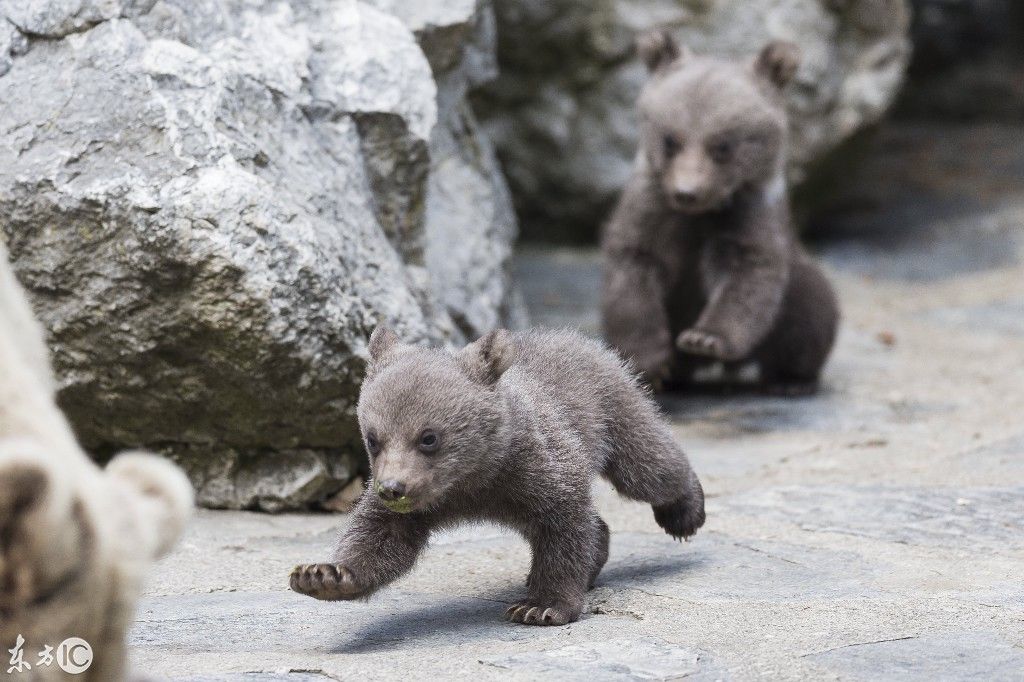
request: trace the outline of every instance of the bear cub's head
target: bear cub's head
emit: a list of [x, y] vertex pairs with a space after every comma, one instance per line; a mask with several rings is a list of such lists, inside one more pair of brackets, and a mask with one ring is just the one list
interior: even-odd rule
[[694, 55], [681, 48], [668, 33], [658, 31], [641, 35], [636, 46], [651, 75], [638, 100], [643, 161], [658, 180], [667, 204], [674, 210], [693, 215], [725, 208], [738, 191], [768, 184], [781, 178], [784, 166], [787, 120], [780, 93], [795, 75], [800, 59], [798, 47], [788, 42], [772, 42], [752, 61], [730, 61]]
[[489, 481], [497, 467], [499, 454], [505, 449], [505, 402], [497, 390], [499, 380], [514, 361], [516, 349], [509, 333], [503, 330], [494, 331], [456, 353], [402, 344], [392, 330], [378, 326], [369, 342], [370, 362], [358, 403], [358, 419], [371, 466], [374, 492], [388, 508], [400, 513], [427, 511], [443, 504], [451, 496], [465, 495]]

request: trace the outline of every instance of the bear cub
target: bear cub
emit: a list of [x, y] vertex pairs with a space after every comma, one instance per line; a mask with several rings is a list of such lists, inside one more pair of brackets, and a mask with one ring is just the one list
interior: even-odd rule
[[794, 44], [772, 42], [750, 63], [695, 56], [680, 48], [668, 33], [653, 32], [638, 39], [638, 51], [651, 74], [638, 99], [641, 143], [632, 175], [605, 230], [602, 242], [605, 265], [601, 315], [606, 338], [638, 367], [656, 388], [665, 382], [688, 384], [700, 368], [722, 361], [728, 373], [752, 362], [758, 366], [759, 384], [769, 391], [790, 394], [812, 393], [833, 344], [839, 319], [837, 300], [828, 281], [792, 234], [785, 176], [787, 121], [781, 93], [796, 73], [800, 54]]
[[371, 363], [359, 397], [358, 418], [372, 470], [370, 485], [357, 504], [349, 530], [341, 536], [330, 562], [296, 567], [289, 578], [293, 591], [324, 600], [348, 600], [366, 597], [410, 571], [433, 530], [463, 521], [490, 520], [520, 532], [533, 552], [525, 599], [506, 610], [506, 618], [517, 623], [558, 626], [575, 620], [608, 555], [609, 529], [596, 511], [591, 496], [592, 478], [602, 474], [624, 497], [652, 504], [656, 523], [678, 540], [693, 535], [705, 520], [703, 488], [653, 403], [618, 357], [602, 345], [571, 332], [492, 332], [457, 353], [403, 345], [392, 331], [379, 326], [370, 339]]

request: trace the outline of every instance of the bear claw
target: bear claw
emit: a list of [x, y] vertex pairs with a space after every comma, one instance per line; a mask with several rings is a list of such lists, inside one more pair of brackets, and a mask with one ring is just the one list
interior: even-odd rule
[[556, 606], [546, 606], [527, 601], [515, 603], [506, 610], [505, 619], [515, 623], [545, 626], [563, 625], [573, 620], [566, 611]]

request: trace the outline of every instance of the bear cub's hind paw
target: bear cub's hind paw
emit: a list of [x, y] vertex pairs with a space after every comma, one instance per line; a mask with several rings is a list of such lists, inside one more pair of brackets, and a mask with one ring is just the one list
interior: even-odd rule
[[574, 613], [566, 604], [559, 602], [548, 604], [526, 600], [515, 603], [505, 611], [505, 619], [511, 622], [531, 625], [550, 626], [564, 625], [577, 619], [579, 610]]
[[290, 576], [290, 586], [293, 591], [321, 600], [332, 601], [358, 599], [368, 591], [360, 585], [350, 570], [341, 564], [323, 563], [296, 566]]
[[690, 329], [681, 333], [678, 337], [676, 343], [678, 349], [689, 354], [723, 360], [728, 359], [728, 352], [726, 341], [720, 336], [697, 329]]
[[705, 512], [703, 504], [698, 504], [688, 496], [684, 496], [670, 503], [652, 507], [657, 524], [676, 540], [684, 540], [695, 534], [705, 521]]

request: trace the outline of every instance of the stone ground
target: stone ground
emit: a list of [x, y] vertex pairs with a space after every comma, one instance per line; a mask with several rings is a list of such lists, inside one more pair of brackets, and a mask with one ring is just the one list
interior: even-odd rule
[[[855, 189], [828, 219], [830, 237], [816, 242], [842, 297], [846, 320], [820, 395], [805, 399], [676, 395], [662, 401], [708, 492], [708, 523], [692, 542], [679, 545], [658, 530], [647, 507], [622, 500], [602, 484], [596, 496], [613, 533], [611, 556], [580, 622], [559, 628], [512, 626], [499, 616], [523, 591], [529, 553], [523, 541], [495, 527], [469, 527], [438, 537], [413, 574], [366, 603], [321, 603], [288, 592], [287, 576], [292, 564], [324, 558], [345, 516], [201, 512], [178, 551], [160, 565], [150, 583], [130, 640], [136, 669], [178, 680], [287, 681], [366, 678], [657, 679], [951, 679], [1024, 680], [1024, 155], [1021, 129], [904, 127], [883, 132], [875, 144], [884, 153], [850, 182]], [[595, 330], [600, 261], [593, 251], [525, 250], [517, 269], [536, 323]]]

